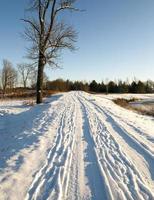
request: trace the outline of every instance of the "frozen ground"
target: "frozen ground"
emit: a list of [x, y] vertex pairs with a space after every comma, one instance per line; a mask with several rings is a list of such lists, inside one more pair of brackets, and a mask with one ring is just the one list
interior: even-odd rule
[[[137, 114], [116, 105], [111, 100], [118, 95], [92, 95], [82, 92], [72, 92], [56, 95], [46, 100], [46, 102], [40, 105], [30, 106], [23, 105], [23, 102], [18, 101], [10, 102], [0, 102], [0, 200], [92, 200], [154, 200], [154, 118]], [[137, 95], [143, 98], [150, 99], [154, 99], [154, 95]], [[130, 98], [134, 95], [122, 95], [122, 97]]]

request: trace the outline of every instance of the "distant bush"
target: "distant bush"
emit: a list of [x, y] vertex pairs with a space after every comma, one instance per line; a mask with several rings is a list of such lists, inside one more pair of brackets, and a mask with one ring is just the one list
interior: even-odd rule
[[115, 104], [116, 103], [118, 105], [119, 105], [126, 108], [127, 107], [129, 106], [128, 101], [128, 100], [120, 98], [113, 100]]
[[[3, 98], [8, 99], [6, 98], [11, 99], [34, 99], [36, 95], [36, 91], [29, 88], [15, 88], [13, 89], [6, 92], [8, 93], [2, 94], [4, 93], [0, 93], [0, 99], [5, 99]], [[60, 91], [48, 90], [44, 90], [43, 92], [43, 96], [46, 97], [51, 96], [51, 95], [59, 92]]]

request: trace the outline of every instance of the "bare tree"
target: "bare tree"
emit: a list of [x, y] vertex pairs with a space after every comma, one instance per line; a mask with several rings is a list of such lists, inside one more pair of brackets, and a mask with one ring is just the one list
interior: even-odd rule
[[78, 10], [74, 8], [75, 0], [31, 0], [31, 7], [29, 10], [37, 13], [30, 18], [22, 19], [27, 25], [25, 29], [25, 33], [24, 34], [28, 40], [32, 43], [32, 46], [30, 47], [28, 57], [34, 60], [38, 63], [37, 86], [37, 103], [41, 103], [42, 101], [43, 78], [43, 74], [45, 65], [48, 64], [58, 68], [57, 59], [60, 55], [62, 49], [66, 49], [74, 50], [73, 42], [75, 42], [76, 34], [72, 27], [67, 25], [62, 21], [62, 17], [60, 17], [60, 13], [66, 10], [72, 10], [70, 11]]
[[28, 79], [29, 79], [31, 74], [32, 74], [35, 69], [34, 65], [25, 63], [21, 63], [19, 64], [18, 65], [18, 71], [21, 77], [22, 83], [24, 88], [28, 87], [27, 86]]
[[1, 75], [2, 83], [3, 93], [5, 94], [7, 88], [11, 88], [10, 89], [14, 87], [15, 87], [15, 85], [17, 82], [17, 73], [15, 69], [13, 67], [11, 62], [5, 59], [3, 61], [3, 66]]
[[12, 89], [16, 87], [17, 86], [18, 76], [16, 69], [12, 67], [11, 71], [10, 72], [10, 77], [8, 83], [8, 88]]
[[31, 88], [34, 88], [32, 89], [36, 88], [37, 81], [37, 77], [38, 71], [35, 67], [35, 70], [30, 74], [29, 79]]

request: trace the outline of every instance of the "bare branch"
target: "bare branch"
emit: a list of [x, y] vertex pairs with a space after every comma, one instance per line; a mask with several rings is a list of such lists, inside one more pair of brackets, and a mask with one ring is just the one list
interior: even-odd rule
[[36, 25], [31, 21], [27, 19], [20, 19], [23, 21], [31, 25], [38, 33], [40, 36], [40, 32]]

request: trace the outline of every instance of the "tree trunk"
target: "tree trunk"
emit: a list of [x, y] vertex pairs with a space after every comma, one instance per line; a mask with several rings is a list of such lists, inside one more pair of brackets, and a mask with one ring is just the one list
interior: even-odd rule
[[5, 95], [6, 91], [6, 87], [4, 85], [3, 90], [3, 98]]
[[24, 88], [28, 87], [27, 86], [26, 81], [24, 81]]
[[43, 95], [43, 77], [44, 65], [45, 65], [44, 61], [44, 57], [41, 52], [40, 54], [39, 52], [39, 57], [38, 68], [37, 83], [37, 89], [36, 93], [37, 91], [37, 96], [36, 103], [38, 104], [42, 103]]

